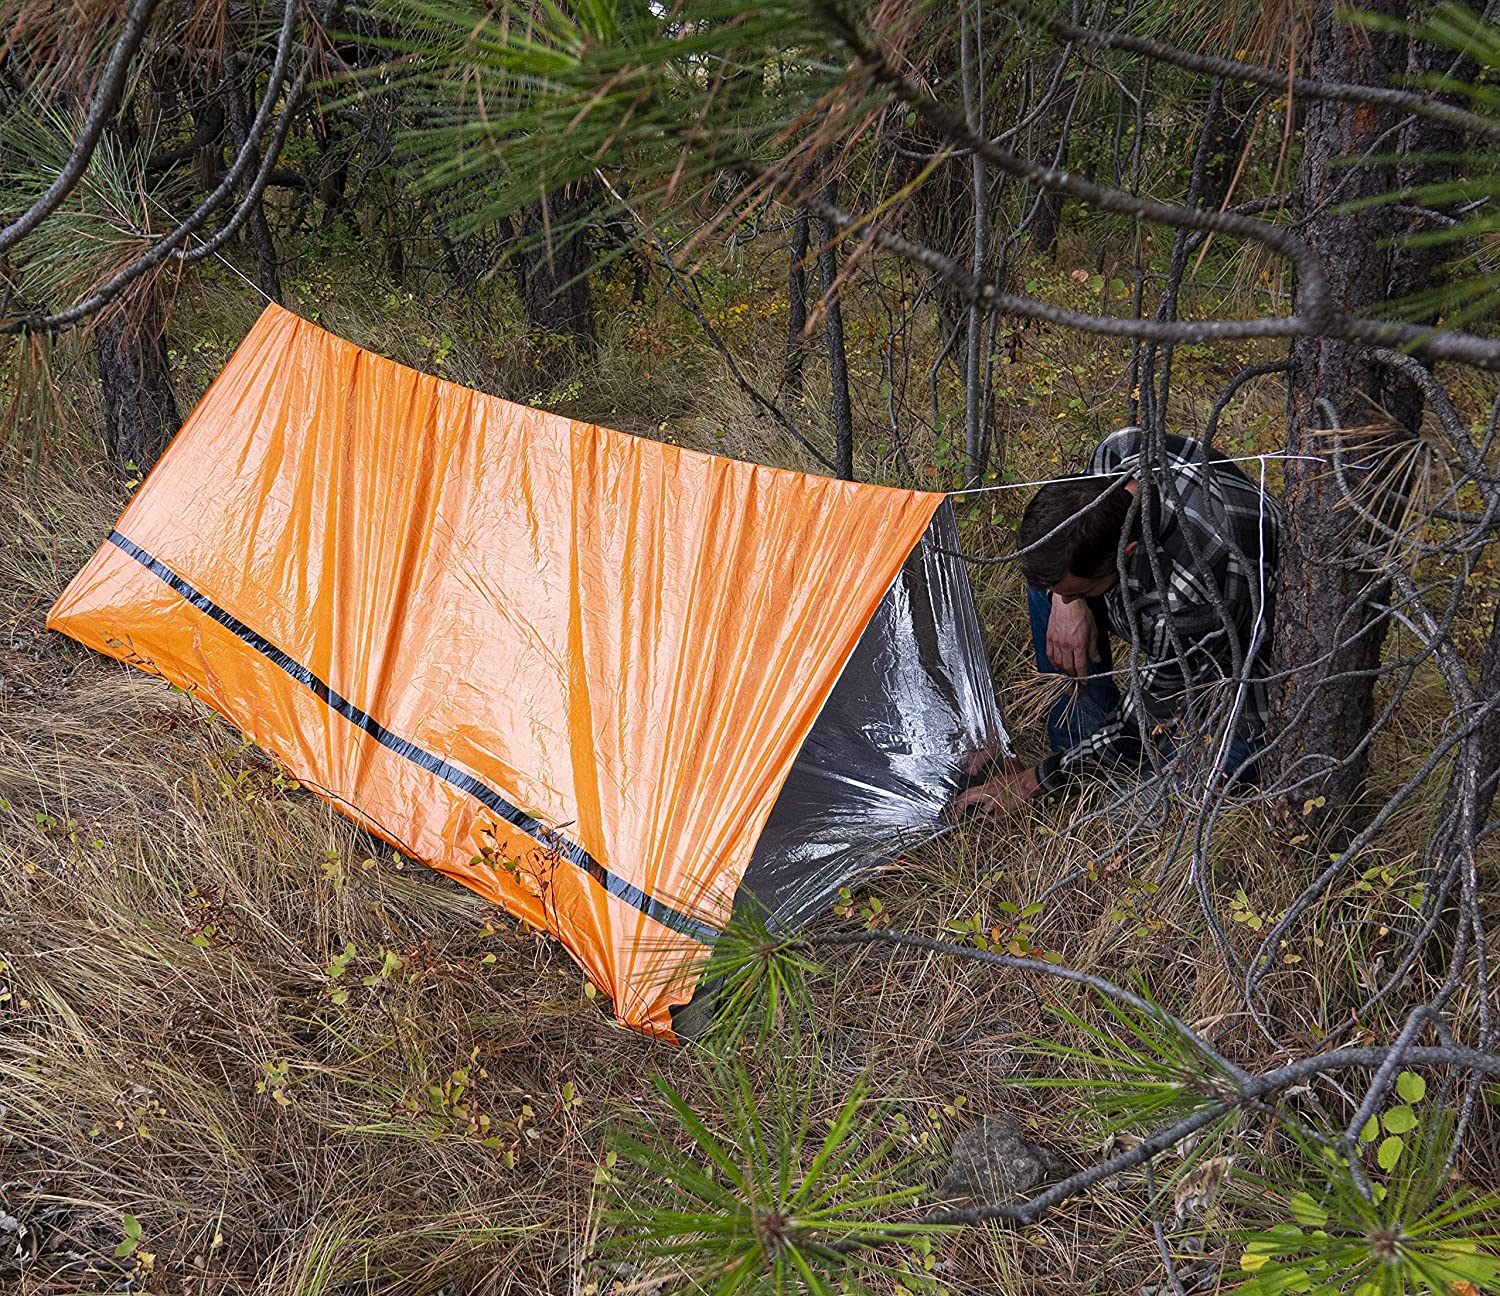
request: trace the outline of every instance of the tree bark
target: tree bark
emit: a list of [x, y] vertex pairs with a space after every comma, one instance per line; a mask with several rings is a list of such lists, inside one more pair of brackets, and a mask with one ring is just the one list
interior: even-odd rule
[[[1496, 709], [1479, 725], [1469, 745], [1474, 759], [1465, 761], [1465, 746], [1460, 746], [1458, 761], [1452, 774], [1438, 818], [1439, 825], [1453, 824], [1460, 793], [1459, 781], [1469, 776], [1471, 766], [1477, 791], [1473, 818], [1475, 830], [1482, 829], [1488, 820], [1496, 795], [1497, 777], [1500, 773], [1500, 709]], [[1500, 599], [1497, 600], [1495, 613], [1482, 661], [1475, 693], [1482, 703], [1500, 696]]]
[[[1275, 638], [1284, 679], [1278, 701], [1282, 776], [1289, 779], [1317, 774], [1328, 817], [1355, 824], [1367, 768], [1367, 752], [1358, 749], [1373, 720], [1373, 678], [1388, 624], [1372, 607], [1378, 592], [1372, 572], [1359, 557], [1349, 509], [1339, 507], [1339, 485], [1324, 463], [1330, 412], [1343, 427], [1367, 426], [1383, 380], [1379, 365], [1358, 345], [1322, 338], [1298, 338], [1291, 343], [1288, 382], [1288, 454], [1316, 457], [1320, 462], [1288, 459]], [[1388, 119], [1369, 107], [1322, 101], [1307, 104], [1298, 195], [1304, 238], [1325, 263], [1335, 304], [1355, 312], [1385, 300], [1387, 259], [1379, 244], [1391, 227], [1383, 208], [1345, 215], [1339, 204], [1381, 190], [1387, 177], [1378, 166], [1348, 164], [1370, 148]], [[1308, 74], [1329, 79], [1384, 86], [1403, 64], [1400, 36], [1350, 25], [1336, 16], [1335, 0], [1317, 0]], [[1382, 12], [1399, 14], [1405, 7], [1397, 0], [1384, 0]], [[1304, 785], [1293, 800], [1311, 798]]]
[[[1037, 195], [1035, 216], [1032, 221], [1030, 238], [1032, 251], [1041, 257], [1056, 257], [1064, 198], [1058, 191], [1046, 190]], [[1052, 165], [1066, 169], [1072, 119], [1083, 84], [1080, 79], [1071, 90], [1060, 92], [1055, 103], [1043, 119], [1051, 128], [1049, 154]]]
[[631, 304], [639, 307], [645, 303], [649, 276], [650, 265], [645, 255], [638, 249], [631, 255], [632, 267]]
[[[1453, 157], [1464, 149], [1461, 134], [1447, 124], [1416, 115], [1400, 133], [1395, 187], [1400, 191], [1455, 179], [1459, 170]], [[1441, 247], [1413, 247], [1398, 244], [1392, 253], [1387, 297], [1396, 301], [1436, 286], [1443, 279], [1449, 251]], [[1420, 428], [1425, 403], [1421, 387], [1407, 376], [1389, 368], [1383, 374], [1382, 405], [1396, 423], [1414, 431]], [[1452, 49], [1413, 39], [1408, 48], [1407, 75], [1415, 85], [1435, 74], [1446, 75], [1456, 59]], [[1420, 217], [1403, 217], [1396, 221], [1398, 233], [1410, 235], [1432, 227]], [[1461, 80], [1472, 80], [1477, 68], [1473, 58], [1459, 59], [1452, 75]], [[1436, 323], [1436, 312], [1429, 312], [1415, 322]]]
[[1033, 253], [1043, 257], [1055, 257], [1058, 242], [1063, 199], [1060, 193], [1046, 191], [1037, 198], [1037, 211], [1031, 228], [1031, 245]]
[[[837, 288], [838, 262], [835, 240], [838, 232], [830, 220], [819, 218], [819, 233], [821, 245], [818, 257], [821, 283], [824, 296], [824, 322], [829, 361], [832, 413], [836, 438], [836, 472], [844, 480], [854, 480], [852, 413], [843, 322]], [[825, 188], [822, 199], [831, 206], [837, 205], [836, 181], [830, 181]]]
[[331, 232], [340, 220], [357, 236], [359, 231], [348, 205], [347, 188], [351, 146], [343, 137], [337, 119], [330, 114], [318, 114], [314, 119], [319, 154], [316, 178], [317, 198], [325, 205], [320, 224], [323, 231]]
[[[273, 238], [264, 210], [262, 197], [258, 194], [252, 203], [248, 223], [257, 258], [257, 278], [261, 290], [274, 301], [281, 302], [281, 290], [278, 261]], [[236, 154], [245, 147], [246, 133], [245, 111], [236, 86], [230, 85], [227, 90], [232, 138]]]
[[799, 207], [793, 228], [788, 279], [789, 315], [783, 385], [788, 392], [800, 396], [803, 391], [803, 383], [806, 340], [804, 336], [807, 320], [805, 261], [809, 245], [810, 221], [806, 208]]
[[144, 166], [147, 176], [159, 176], [185, 161], [197, 159], [201, 153], [215, 146], [225, 123], [224, 111], [217, 103], [209, 103], [194, 115], [195, 129], [190, 138], [182, 144], [153, 153]]
[[547, 195], [544, 200], [527, 209], [521, 220], [522, 246], [515, 260], [524, 310], [530, 329], [564, 338], [571, 353], [590, 347], [596, 338], [595, 320], [587, 273], [591, 262], [587, 228], [580, 224], [596, 205], [597, 186], [586, 182], [573, 184]]
[[1215, 118], [1206, 161], [1201, 206], [1217, 211], [1224, 206], [1253, 122], [1256, 95], [1248, 86], [1228, 85], [1223, 88], [1221, 109]]
[[169, 374], [163, 309], [155, 286], [142, 290], [132, 307], [133, 318], [118, 310], [101, 316], [94, 327], [94, 343], [103, 396], [106, 444], [110, 460], [121, 470], [148, 471], [181, 425]]
[[405, 285], [405, 253], [404, 238], [400, 223], [400, 201], [388, 172], [384, 177], [384, 193], [383, 212], [380, 220], [384, 245], [384, 257], [387, 275], [398, 288]]
[[[989, 428], [985, 418], [984, 350], [986, 316], [976, 302], [969, 307], [966, 329], [965, 367], [965, 436], [966, 484], [975, 485], [983, 481], [988, 455]], [[982, 51], [979, 36], [969, 18], [967, 0], [963, 0], [961, 11], [961, 65], [964, 108], [967, 125], [978, 134], [983, 128], [982, 86], [979, 73]], [[972, 241], [970, 269], [977, 280], [983, 277], [987, 258], [988, 192], [984, 159], [975, 151], [969, 160], [972, 191]]]
[[[1475, 839], [1488, 822], [1500, 780], [1500, 710], [1492, 710], [1469, 737], [1459, 743], [1441, 804], [1429, 834], [1423, 879], [1430, 900], [1440, 894], [1444, 879], [1472, 864]], [[1447, 972], [1460, 940], [1462, 878], [1451, 887], [1423, 953], [1429, 970], [1440, 977]], [[1500, 599], [1497, 604], [1474, 695], [1482, 705], [1500, 696]]]

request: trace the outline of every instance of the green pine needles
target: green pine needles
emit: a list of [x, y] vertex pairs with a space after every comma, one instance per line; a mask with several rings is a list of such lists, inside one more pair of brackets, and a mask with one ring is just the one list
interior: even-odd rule
[[753, 898], [740, 904], [726, 930], [720, 936], [702, 974], [703, 985], [717, 989], [711, 1027], [701, 1043], [712, 1049], [731, 1049], [748, 1039], [767, 1041], [780, 1032], [798, 1038], [803, 1024], [812, 1014], [810, 982], [824, 969], [809, 956], [801, 939], [775, 929], [769, 916]]
[[919, 1260], [903, 1263], [902, 1251], [945, 1229], [922, 1221], [914, 1206], [923, 1189], [909, 1185], [909, 1164], [899, 1151], [898, 1125], [859, 1081], [831, 1115], [824, 1116], [808, 1083], [795, 1080], [788, 1067], [776, 1067], [769, 1082], [757, 1084], [740, 1061], [707, 1067], [703, 1095], [696, 1105], [662, 1079], [656, 1082], [670, 1115], [650, 1133], [616, 1139], [617, 1160], [630, 1166], [609, 1176], [613, 1199], [603, 1219], [609, 1231], [602, 1258], [628, 1267], [637, 1288], [712, 1293], [856, 1293], [870, 1290], [869, 1281], [880, 1275], [908, 1283], [922, 1271]]
[[[1110, 1199], [1127, 1206], [1126, 1230], [1154, 1232], [1164, 1265], [1172, 1266], [1172, 1239], [1196, 1235], [1184, 1254], [1213, 1257], [1245, 1296], [1409, 1296], [1470, 1296], [1500, 1290], [1500, 1193], [1474, 1190], [1454, 1175], [1454, 1083], [1434, 1084], [1414, 1069], [1381, 1078], [1354, 1117], [1343, 1107], [1362, 1089], [1247, 1074], [1153, 1000], [1146, 985], [1098, 993], [1099, 1003], [1050, 1004], [1057, 1031], [1022, 1046], [1032, 1065], [1017, 1086], [1071, 1090], [1097, 1153], [1056, 1187], [1036, 1189], [1030, 1201], [950, 1210], [935, 1201], [902, 1118], [859, 1082], [830, 1099], [812, 995], [823, 970], [809, 955], [809, 942], [777, 932], [763, 911], [738, 912], [707, 965], [703, 981], [718, 995], [712, 1022], [695, 1049], [691, 1085], [656, 1082], [664, 1104], [634, 1133], [618, 1139], [599, 1181], [609, 1188], [600, 1258], [622, 1277], [623, 1289], [729, 1293], [942, 1291], [933, 1272], [944, 1232], [996, 1218], [1025, 1226], [1065, 1199], [1111, 1184]], [[946, 941], [925, 944], [969, 960], [992, 958]], [[1285, 1070], [1313, 1076], [1310, 1058]], [[1359, 1130], [1338, 1128], [1343, 1120], [1368, 1118]]]
[[1078, 1089], [1089, 1112], [1108, 1135], [1125, 1131], [1142, 1132], [1185, 1119], [1207, 1108], [1233, 1099], [1236, 1089], [1232, 1077], [1167, 1014], [1153, 1017], [1106, 999], [1100, 1004], [1115, 1033], [1067, 1008], [1050, 1004], [1047, 1009], [1067, 1034], [1084, 1042], [1072, 1045], [1057, 1039], [1033, 1039], [1024, 1047], [1035, 1056], [1063, 1073], [1018, 1080], [1025, 1087]]

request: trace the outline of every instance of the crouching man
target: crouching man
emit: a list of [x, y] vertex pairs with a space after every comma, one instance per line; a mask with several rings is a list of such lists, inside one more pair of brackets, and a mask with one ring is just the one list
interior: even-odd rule
[[[1201, 742], [1224, 774], [1238, 782], [1255, 782], [1255, 756], [1263, 740], [1278, 555], [1279, 508], [1274, 501], [1234, 465], [1184, 437], [1166, 437], [1167, 471], [1155, 473], [1149, 497], [1138, 502], [1144, 432], [1127, 427], [1106, 437], [1094, 450], [1086, 474], [1050, 482], [1039, 490], [1025, 509], [1018, 536], [1038, 671], [1075, 677], [1047, 715], [1051, 755], [1033, 768], [997, 764], [978, 752], [969, 766], [982, 781], [962, 792], [949, 809], [956, 816], [968, 810], [1012, 811], [1040, 794], [1062, 793], [1084, 781], [1141, 765], [1149, 741], [1167, 753], [1177, 742]], [[1232, 734], [1187, 733], [1183, 720], [1227, 696], [1234, 701]], [[1129, 665], [1132, 612], [1142, 655], [1133, 684]], [[1123, 640], [1119, 669], [1110, 636]]]

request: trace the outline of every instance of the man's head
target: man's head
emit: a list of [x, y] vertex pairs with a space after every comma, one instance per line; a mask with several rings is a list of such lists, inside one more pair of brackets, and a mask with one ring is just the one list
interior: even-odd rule
[[[1069, 600], [1101, 595], [1118, 580], [1117, 551], [1134, 496], [1125, 483], [1109, 477], [1083, 475], [1050, 482], [1039, 490], [1025, 509], [1017, 537], [1023, 571], [1029, 584]], [[1134, 534], [1125, 547], [1127, 556], [1135, 550]]]

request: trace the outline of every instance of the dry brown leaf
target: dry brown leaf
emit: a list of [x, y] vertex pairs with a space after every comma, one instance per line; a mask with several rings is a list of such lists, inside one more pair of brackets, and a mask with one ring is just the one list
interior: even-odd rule
[[1211, 1205], [1233, 1162], [1233, 1156], [1221, 1156], [1207, 1160], [1180, 1180], [1174, 1193], [1174, 1214], [1179, 1224], [1189, 1216], [1203, 1213]]

